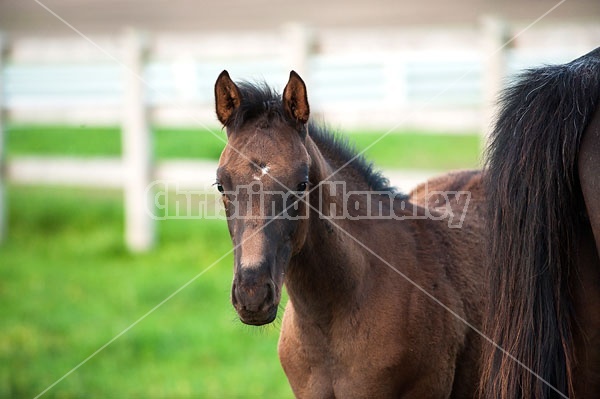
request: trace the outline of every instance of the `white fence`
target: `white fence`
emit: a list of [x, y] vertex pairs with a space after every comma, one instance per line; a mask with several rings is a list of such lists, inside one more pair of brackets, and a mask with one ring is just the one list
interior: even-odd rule
[[[313, 115], [335, 125], [391, 128], [405, 126], [451, 130], [485, 130], [492, 115], [492, 104], [504, 78], [519, 69], [544, 62], [564, 62], [592, 49], [600, 40], [600, 25], [548, 27], [529, 32], [510, 46], [499, 50], [508, 36], [504, 26], [496, 20], [486, 20], [479, 29], [452, 29], [401, 31], [348, 31], [314, 32], [300, 25], [287, 25], [279, 33], [178, 36], [161, 35], [153, 38], [129, 31], [121, 35], [92, 38], [93, 42], [79, 38], [15, 39], [4, 43], [0, 58], [0, 117], [0, 167], [0, 230], [6, 227], [3, 182], [8, 178], [25, 183], [76, 184], [123, 188], [125, 192], [126, 242], [132, 250], [147, 250], [154, 241], [153, 221], [144, 211], [153, 199], [145, 189], [153, 178], [167, 170], [185, 175], [202, 167], [201, 163], [154, 163], [151, 151], [150, 123], [193, 126], [202, 125], [214, 126], [212, 87], [217, 74], [226, 67], [235, 78], [262, 79], [278, 87], [284, 84], [290, 69], [298, 70], [307, 82]], [[118, 124], [122, 127], [123, 159], [94, 159], [81, 161], [50, 158], [14, 159], [6, 166], [2, 130], [7, 120], [14, 122]]]

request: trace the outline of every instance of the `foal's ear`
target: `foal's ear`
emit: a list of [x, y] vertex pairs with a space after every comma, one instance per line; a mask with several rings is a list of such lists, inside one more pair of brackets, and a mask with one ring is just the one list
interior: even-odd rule
[[219, 120], [224, 126], [227, 126], [233, 113], [239, 106], [241, 102], [241, 97], [239, 89], [231, 79], [227, 71], [223, 70], [217, 79], [214, 90], [215, 92], [215, 97], [216, 113]]
[[285, 87], [283, 94], [283, 106], [287, 116], [304, 124], [308, 121], [310, 112], [307, 97], [307, 93], [305, 84], [298, 74], [294, 71], [291, 71], [288, 83]]

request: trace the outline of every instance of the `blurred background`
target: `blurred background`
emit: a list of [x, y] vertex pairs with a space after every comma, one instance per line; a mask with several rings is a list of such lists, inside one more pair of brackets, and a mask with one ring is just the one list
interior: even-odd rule
[[[225, 221], [202, 218], [150, 218], [147, 209], [162, 217], [174, 209], [178, 192], [168, 192], [163, 208], [154, 205], [156, 191], [146, 189], [154, 180], [168, 181], [170, 188], [197, 190], [207, 202], [218, 204], [211, 185], [225, 137], [213, 114], [213, 83], [224, 68], [236, 80], [265, 81], [281, 91], [292, 68], [307, 82], [312, 118], [347, 136], [360, 150], [380, 140], [365, 152], [404, 191], [437, 172], [481, 166], [481, 151], [493, 116], [497, 93], [522, 68], [569, 61], [600, 45], [600, 3], [596, 0], [557, 2], [547, 0], [371, 1], [287, 1], [87, 0], [0, 0], [0, 294], [0, 397], [76, 397], [153, 398], [292, 397], [275, 352], [279, 325], [262, 328], [242, 326], [229, 303], [232, 259]], [[52, 384], [138, 320], [133, 327], [46, 392]], [[188, 285], [152, 312], [148, 312], [190, 281]]]

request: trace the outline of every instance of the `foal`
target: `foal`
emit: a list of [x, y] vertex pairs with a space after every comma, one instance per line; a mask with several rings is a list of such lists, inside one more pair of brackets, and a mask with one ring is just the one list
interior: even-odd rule
[[222, 194], [234, 249], [234, 276], [231, 296], [233, 305], [242, 322], [256, 326], [275, 320], [284, 282], [290, 297], [283, 317], [279, 346], [280, 360], [295, 395], [299, 397], [326, 398], [338, 397], [473, 398], [478, 378], [479, 337], [468, 325], [479, 327], [483, 307], [482, 264], [479, 238], [481, 234], [479, 226], [467, 211], [467, 228], [451, 228], [441, 213], [413, 204], [408, 197], [394, 192], [387, 181], [345, 143], [323, 128], [309, 123], [309, 106], [305, 84], [293, 71], [281, 97], [265, 85], [235, 84], [224, 70], [216, 81], [215, 90], [217, 117], [227, 129], [228, 143], [221, 156], [217, 173], [217, 187]]

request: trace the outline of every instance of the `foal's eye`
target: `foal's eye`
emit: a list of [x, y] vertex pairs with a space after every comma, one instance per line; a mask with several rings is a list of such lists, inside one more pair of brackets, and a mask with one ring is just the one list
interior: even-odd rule
[[216, 183], [217, 190], [222, 194], [224, 193], [224, 189], [222, 185], [220, 183]]
[[299, 192], [303, 192], [307, 189], [308, 183], [306, 182], [302, 182], [298, 184], [296, 191]]

